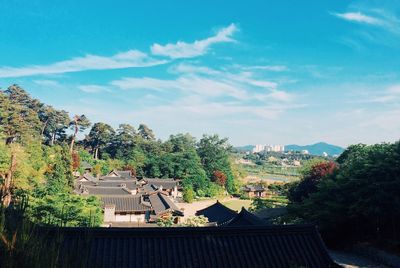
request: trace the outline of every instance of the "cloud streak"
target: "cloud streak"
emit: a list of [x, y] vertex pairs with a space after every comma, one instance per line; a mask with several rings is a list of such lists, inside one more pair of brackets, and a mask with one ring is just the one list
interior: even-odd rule
[[151, 57], [144, 53], [137, 50], [131, 50], [108, 57], [89, 54], [83, 57], [78, 57], [68, 60], [56, 62], [48, 65], [34, 65], [23, 67], [0, 67], [0, 78], [31, 76], [38, 75], [57, 74], [90, 70], [99, 70], [118, 69], [138, 67], [148, 67], [166, 63], [169, 61], [163, 60], [158, 60]]
[[339, 18], [349, 21], [354, 22], [380, 26], [384, 25], [384, 21], [378, 18], [366, 15], [360, 12], [348, 12], [344, 13], [333, 13], [333, 15]]
[[183, 58], [191, 58], [203, 55], [208, 51], [211, 45], [218, 43], [233, 42], [232, 36], [238, 29], [235, 24], [231, 24], [227, 27], [223, 28], [217, 32], [214, 36], [201, 40], [197, 40], [192, 43], [188, 43], [180, 41], [174, 44], [168, 43], [170, 44], [162, 45], [156, 43], [151, 46], [151, 51], [153, 55], [164, 56], [174, 59]]
[[115, 88], [119, 88], [123, 90], [139, 90], [163, 92], [167, 94], [178, 93], [183, 94], [183, 96], [196, 96], [213, 101], [217, 100], [223, 103], [233, 100], [236, 105], [241, 105], [244, 103], [252, 103], [252, 105], [262, 105], [274, 103], [290, 103], [295, 99], [294, 95], [285, 91], [278, 89], [278, 83], [267, 80], [253, 77], [253, 73], [248, 71], [244, 72], [236, 72], [222, 71], [206, 67], [187, 64], [182, 63], [170, 68], [171, 72], [178, 75], [175, 79], [161, 79], [149, 77], [127, 77], [110, 82], [110, 85]]

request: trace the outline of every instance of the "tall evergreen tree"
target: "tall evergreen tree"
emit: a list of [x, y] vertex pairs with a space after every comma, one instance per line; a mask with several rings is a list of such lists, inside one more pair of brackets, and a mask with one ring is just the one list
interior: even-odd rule
[[89, 134], [86, 139], [86, 142], [91, 148], [94, 159], [99, 159], [99, 150], [105, 147], [110, 144], [111, 144], [112, 138], [114, 137], [115, 133], [114, 129], [109, 125], [104, 123], [99, 122], [94, 124], [89, 133]]
[[72, 154], [74, 147], [75, 142], [78, 132], [82, 132], [83, 131], [91, 125], [91, 124], [88, 118], [84, 115], [75, 115], [69, 125], [74, 132], [73, 133], [70, 145], [70, 153]]

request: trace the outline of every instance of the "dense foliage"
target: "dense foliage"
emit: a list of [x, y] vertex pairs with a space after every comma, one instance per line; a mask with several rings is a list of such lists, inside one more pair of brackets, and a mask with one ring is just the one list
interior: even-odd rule
[[0, 91], [0, 140], [0, 180], [1, 192], [0, 201], [5, 208], [11, 204], [15, 205], [19, 197], [24, 196], [28, 203], [26, 210], [26, 215], [33, 222], [44, 224], [68, 226], [80, 226], [99, 225], [101, 221], [101, 209], [96, 198], [83, 198], [72, 193], [73, 182], [74, 178], [72, 174], [73, 168], [66, 131], [72, 122], [65, 111], [59, 111], [34, 99], [20, 87], [13, 85], [5, 91]]
[[350, 146], [337, 160], [337, 164], [328, 162], [315, 164], [303, 175], [303, 179], [297, 184], [293, 184], [288, 196], [291, 201], [288, 208], [292, 217], [296, 217], [297, 221], [314, 223], [318, 225], [326, 241], [334, 243], [344, 243], [360, 241], [399, 241], [400, 229], [397, 224], [400, 220], [400, 141], [393, 144], [386, 143], [367, 146], [362, 144]]

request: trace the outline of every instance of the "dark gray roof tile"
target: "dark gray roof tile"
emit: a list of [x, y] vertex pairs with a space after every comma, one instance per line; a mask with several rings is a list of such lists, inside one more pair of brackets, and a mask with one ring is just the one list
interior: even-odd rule
[[71, 260], [79, 267], [177, 267], [209, 268], [220, 267], [232, 268], [241, 267], [273, 267], [277, 268], [298, 267], [318, 268], [325, 267], [341, 267], [332, 261], [316, 229], [312, 226], [285, 225], [283, 226], [257, 226], [235, 227], [204, 227], [190, 228], [186, 227], [162, 228], [42, 228], [42, 237], [47, 238], [52, 242], [57, 234], [60, 240], [59, 259], [60, 266], [66, 266], [67, 261]]
[[106, 205], [115, 205], [115, 211], [118, 212], [140, 212], [151, 211], [151, 208], [145, 205], [141, 202], [141, 195], [135, 195], [131, 196], [105, 196], [101, 197], [101, 201], [103, 205], [103, 207]]

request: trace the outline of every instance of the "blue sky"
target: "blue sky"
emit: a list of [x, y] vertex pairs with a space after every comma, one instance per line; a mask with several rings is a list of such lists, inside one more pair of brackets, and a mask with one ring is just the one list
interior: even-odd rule
[[134, 1], [32, 1], [0, 0], [0, 87], [5, 88], [11, 84], [17, 83], [42, 101], [75, 114], [86, 114], [93, 122], [102, 121], [117, 127], [119, 123], [145, 123], [153, 129], [159, 138], [165, 139], [171, 134], [188, 132], [199, 138], [204, 133], [216, 133], [229, 138], [233, 145], [257, 144], [261, 143], [306, 144], [323, 141], [344, 146], [355, 143], [372, 143], [399, 140], [400, 134], [400, 2], [396, 0], [362, 1], [218, 1], [140, 1], [145, 3]]

